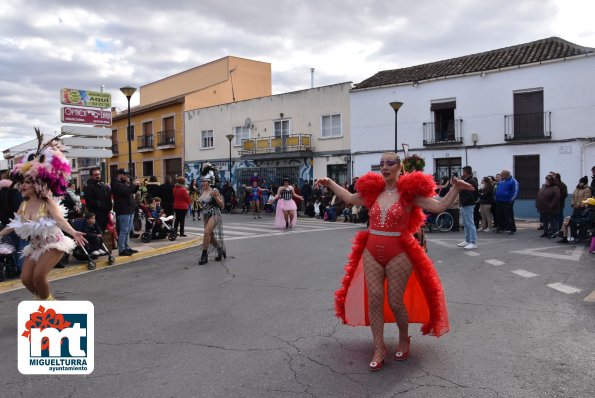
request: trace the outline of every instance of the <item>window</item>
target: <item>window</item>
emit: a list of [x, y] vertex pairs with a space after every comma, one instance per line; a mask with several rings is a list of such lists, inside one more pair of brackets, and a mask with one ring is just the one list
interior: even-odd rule
[[517, 92], [514, 93], [514, 138], [524, 138], [543, 137], [544, 133], [544, 115], [543, 92], [542, 88], [537, 90]]
[[164, 173], [167, 177], [168, 175], [174, 179], [174, 180], [180, 176], [183, 176], [182, 171], [182, 163], [181, 158], [176, 158], [172, 159], [168, 159], [164, 160], [164, 165], [165, 173]]
[[450, 178], [455, 173], [460, 177], [462, 174], [462, 159], [459, 157], [448, 158], [438, 158], [434, 159], [435, 167], [435, 173], [434, 175], [436, 180], [439, 181], [444, 177]]
[[211, 148], [214, 146], [213, 139], [213, 130], [206, 130], [201, 132], [201, 147], [202, 149], [207, 148]]
[[134, 141], [135, 126], [133, 125], [131, 125], [130, 128], [128, 135], [130, 141]]
[[434, 113], [434, 124], [435, 142], [454, 141], [455, 139], [455, 117], [456, 101], [452, 100], [445, 101], [440, 101], [432, 102], [430, 110]]
[[518, 199], [535, 199], [540, 187], [540, 178], [539, 174], [540, 166], [540, 155], [521, 155], [519, 156], [514, 156], [514, 167], [513, 176], [517, 181], [519, 185], [519, 190]]
[[109, 176], [110, 181], [114, 179], [115, 179], [117, 171], [119, 168], [118, 164], [111, 164], [109, 168], [110, 178]]
[[342, 136], [341, 114], [333, 114], [331, 115], [323, 115], [321, 119], [321, 137], [325, 138], [328, 137], [338, 137]]
[[290, 123], [288, 119], [284, 119], [286, 120], [279, 120], [274, 122], [274, 129], [275, 137], [279, 137], [288, 136], [290, 133]]
[[142, 124], [142, 132], [144, 136], [151, 136], [153, 132], [153, 130], [152, 121], [150, 122], [146, 122]]
[[149, 177], [154, 175], [153, 172], [153, 161], [144, 161], [143, 164], [143, 176], [145, 177]]
[[235, 137], [234, 146], [238, 146], [242, 145], [242, 140], [251, 138], [250, 137], [250, 131], [248, 127], [244, 126], [239, 126], [241, 127], [235, 127]]
[[163, 119], [162, 123], [163, 129], [161, 130], [166, 131], [175, 131], [175, 125], [174, 116], [170, 116]]
[[119, 130], [116, 129], [112, 130], [112, 134], [111, 138], [112, 142], [112, 153], [114, 154], [118, 154], [118, 131]]

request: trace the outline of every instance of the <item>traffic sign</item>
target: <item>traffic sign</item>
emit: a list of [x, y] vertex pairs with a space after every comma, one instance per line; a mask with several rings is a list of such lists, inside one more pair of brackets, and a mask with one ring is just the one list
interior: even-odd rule
[[111, 136], [112, 132], [110, 128], [94, 127], [70, 126], [62, 126], [61, 131], [64, 134], [71, 134], [77, 136], [104, 137]]
[[95, 148], [88, 149], [86, 148], [68, 148], [63, 151], [70, 157], [73, 158], [108, 158], [112, 157], [112, 152], [111, 150]]
[[106, 110], [85, 108], [67, 106], [61, 108], [61, 121], [65, 123], [90, 124], [97, 125], [104, 125], [108, 126], [112, 124], [112, 114], [110, 110]]
[[70, 137], [68, 138], [63, 138], [62, 141], [64, 145], [75, 147], [98, 148], [111, 148], [113, 143], [111, 139], [97, 138], [75, 137]]

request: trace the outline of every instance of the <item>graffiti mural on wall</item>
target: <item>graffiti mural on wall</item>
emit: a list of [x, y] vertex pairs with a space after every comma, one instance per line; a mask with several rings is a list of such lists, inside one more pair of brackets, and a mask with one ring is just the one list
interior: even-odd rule
[[[231, 181], [234, 188], [242, 184], [246, 184], [245, 179], [249, 179], [255, 172], [261, 177], [273, 182], [281, 181], [284, 174], [291, 174], [294, 183], [302, 186], [304, 181], [313, 179], [313, 163], [311, 158], [304, 158], [300, 159], [266, 160], [248, 160], [231, 163]], [[200, 177], [200, 170], [202, 166], [206, 161], [190, 161], [185, 163], [184, 168], [184, 173], [187, 180], [189, 182]], [[208, 161], [212, 164], [219, 170], [219, 175], [220, 179], [223, 183], [229, 181], [230, 174], [227, 161]]]

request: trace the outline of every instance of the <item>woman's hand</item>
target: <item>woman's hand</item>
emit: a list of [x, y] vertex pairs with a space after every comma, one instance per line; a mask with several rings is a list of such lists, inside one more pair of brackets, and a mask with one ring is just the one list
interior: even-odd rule
[[472, 191], [476, 189], [471, 185], [463, 180], [457, 179], [455, 177], [451, 177], [451, 182], [452, 186], [457, 188], [460, 190], [468, 190]]
[[74, 232], [72, 236], [75, 241], [79, 246], [83, 246], [88, 243], [84, 236], [86, 235], [82, 232], [78, 231], [74, 231]]
[[324, 186], [328, 187], [330, 184], [332, 180], [331, 179], [327, 177], [324, 177], [319, 179], [314, 183], [317, 183], [323, 186]]
[[216, 198], [218, 195], [218, 191], [214, 190], [211, 190], [210, 195], [214, 198]]

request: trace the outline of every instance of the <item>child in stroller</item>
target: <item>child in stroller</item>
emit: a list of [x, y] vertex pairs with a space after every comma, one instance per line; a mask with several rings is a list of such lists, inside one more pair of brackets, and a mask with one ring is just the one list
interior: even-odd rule
[[167, 237], [171, 242], [177, 239], [177, 232], [173, 227], [173, 215], [167, 216], [165, 214], [160, 207], [160, 198], [152, 198], [148, 205], [142, 204], [139, 205], [145, 217], [145, 231], [140, 238], [143, 243], [147, 243], [154, 239], [163, 239]]
[[96, 263], [93, 261], [101, 255], [108, 255], [108, 264], [111, 265], [115, 262], [114, 258], [103, 242], [103, 235], [100, 228], [96, 223], [95, 214], [91, 213], [87, 213], [85, 218], [78, 218], [70, 221], [74, 229], [85, 233], [88, 243], [83, 247], [78, 245], [73, 251], [72, 256], [79, 261], [87, 261], [88, 270], [92, 270], [96, 268]]
[[[14, 241], [14, 236], [8, 235], [0, 239], [0, 282], [4, 281], [7, 278], [11, 278], [15, 277], [19, 274], [16, 263], [16, 257], [18, 254], [16, 251], [16, 246], [17, 242]], [[4, 228], [4, 225], [0, 224], [0, 230]]]

